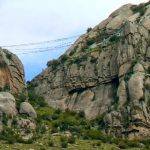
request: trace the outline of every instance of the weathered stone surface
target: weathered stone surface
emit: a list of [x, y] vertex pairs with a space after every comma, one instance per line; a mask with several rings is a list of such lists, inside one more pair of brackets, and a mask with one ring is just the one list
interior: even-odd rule
[[138, 6], [129, 4], [123, 6], [114, 12], [105, 20], [88, 32], [80, 37], [67, 51], [64, 55], [66, 59], [62, 61], [62, 56], [56, 61], [52, 61], [48, 62], [48, 68], [43, 72], [32, 80], [32, 84], [36, 92], [44, 97], [50, 106], [64, 110], [67, 109], [78, 112], [80, 111], [84, 111], [85, 115], [88, 119], [93, 119], [100, 115], [104, 116], [104, 121], [108, 126], [108, 133], [114, 133], [117, 137], [122, 137], [126, 136], [131, 137], [135, 135], [135, 137], [145, 137], [150, 136], [150, 133], [144, 133], [150, 130], [150, 108], [149, 103], [150, 91], [149, 93], [150, 85], [150, 77], [149, 73], [150, 63], [149, 61], [150, 57], [150, 45], [149, 21], [148, 23], [150, 7], [149, 3], [144, 5], [146, 9], [144, 9], [142, 14], [138, 9], [134, 10], [132, 9]]
[[78, 98], [75, 104], [74, 103], [74, 107], [73, 110], [76, 111], [81, 112], [79, 111], [84, 111], [86, 116], [88, 117], [88, 115], [89, 117], [91, 112], [89, 112], [90, 107], [89, 106], [93, 100], [94, 98], [94, 93], [92, 91], [88, 90], [86, 91], [85, 91], [82, 93], [78, 95]]
[[32, 120], [21, 118], [16, 118], [18, 128], [26, 129], [35, 130], [36, 129], [36, 125]]
[[144, 27], [150, 30], [150, 8], [148, 9], [147, 10], [147, 11], [145, 15], [145, 17], [143, 17], [142, 23]]
[[138, 63], [134, 66], [133, 71], [136, 72], [143, 72], [144, 74], [145, 71], [142, 65]]
[[150, 78], [147, 78], [145, 82], [145, 87], [149, 89], [150, 89]]
[[[35, 121], [31, 120], [32, 119], [17, 118], [16, 117], [16, 122], [17, 130], [18, 128], [17, 135], [18, 133], [20, 137], [26, 141], [33, 138], [36, 127], [36, 125]], [[30, 131], [31, 132], [26, 132], [26, 130]]]
[[25, 114], [33, 118], [37, 118], [37, 115], [34, 109], [30, 103], [26, 102], [22, 102], [20, 105], [19, 113], [21, 114]]
[[144, 85], [143, 84], [144, 76], [145, 75], [139, 72], [138, 73], [134, 73], [131, 77], [129, 81], [128, 87], [129, 91], [130, 97], [131, 98], [133, 102], [138, 103], [141, 98], [142, 98], [144, 93], [143, 92]]
[[117, 95], [119, 99], [119, 108], [123, 107], [127, 101], [127, 96], [128, 98], [127, 93], [126, 88], [127, 90], [126, 84], [124, 80], [123, 79], [120, 83], [120, 84], [118, 88]]
[[133, 34], [137, 32], [137, 25], [135, 23], [128, 21], [127, 21], [124, 29], [125, 35], [125, 36], [131, 34]]
[[18, 57], [7, 50], [3, 49], [0, 49], [0, 85], [1, 89], [5, 89], [6, 86], [10, 88], [11, 91], [10, 92], [14, 94], [15, 93], [20, 93], [24, 90], [25, 86], [24, 75], [24, 68], [21, 62]]
[[120, 77], [126, 74], [130, 71], [131, 65], [132, 65], [131, 62], [128, 62], [122, 65], [121, 66], [119, 69], [119, 77]]
[[130, 20], [128, 21], [135, 22], [140, 15], [141, 14], [137, 13], [132, 15], [127, 19]]
[[0, 92], [0, 113], [3, 114], [7, 115], [11, 115], [15, 116], [17, 113], [16, 106], [16, 102], [14, 96], [7, 92]]
[[111, 17], [115, 17], [119, 15], [126, 16], [124, 17], [128, 17], [132, 15], [133, 15], [133, 13], [130, 8], [132, 7], [132, 4], [128, 4], [121, 6], [121, 7], [113, 12], [110, 16]]
[[148, 47], [146, 54], [146, 58], [150, 58], [150, 47]]

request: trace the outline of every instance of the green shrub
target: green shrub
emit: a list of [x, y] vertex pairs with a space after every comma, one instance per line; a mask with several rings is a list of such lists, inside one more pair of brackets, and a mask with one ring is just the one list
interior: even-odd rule
[[61, 56], [60, 55], [60, 59], [61, 63], [62, 63], [66, 62], [69, 58], [69, 56], [65, 54]]
[[126, 142], [129, 148], [130, 147], [139, 147], [139, 143], [138, 145], [139, 142], [135, 140], [128, 141], [128, 139]]
[[19, 111], [20, 105], [21, 103], [26, 101], [27, 98], [25, 94], [21, 93], [18, 95], [17, 94], [16, 100], [17, 98], [16, 103], [17, 108]]
[[50, 147], [54, 147], [55, 145], [53, 140], [50, 140], [48, 144]]
[[137, 6], [133, 6], [132, 9], [133, 13], [140, 13], [140, 16], [143, 16], [145, 13], [146, 9], [145, 4], [141, 4]]
[[74, 55], [76, 51], [74, 50], [72, 51], [71, 51], [69, 55], [72, 56]]
[[16, 126], [17, 124], [17, 119], [15, 118], [13, 118], [12, 123], [13, 126]]
[[60, 114], [62, 111], [60, 109], [56, 109], [54, 113], [56, 114]]
[[[15, 139], [8, 136], [7, 138], [7, 142], [8, 144], [12, 144], [16, 143], [16, 140]], [[8, 137], [9, 137], [9, 138], [8, 139]]]
[[33, 90], [29, 90], [28, 93], [29, 99], [29, 103], [30, 101], [31, 105], [40, 107], [44, 107], [48, 106], [43, 97], [36, 94]]
[[11, 60], [12, 58], [12, 54], [8, 52], [6, 54], [7, 59]]
[[79, 117], [73, 115], [76, 115], [72, 112], [66, 113], [68, 112], [66, 112], [59, 114], [60, 115], [56, 114], [54, 114], [60, 118], [57, 118], [57, 120], [53, 120], [52, 123], [52, 127], [54, 128], [58, 128], [62, 131], [70, 130], [74, 130], [74, 127], [80, 125], [80, 121]]
[[58, 133], [59, 132], [58, 128], [54, 127], [51, 128], [51, 133]]
[[90, 123], [86, 120], [81, 120], [80, 123], [80, 125], [88, 125]]
[[44, 147], [40, 148], [40, 150], [46, 150], [46, 148], [42, 148]]
[[90, 26], [87, 30], [87, 33], [89, 33], [92, 29]]
[[19, 136], [19, 135], [15, 133], [14, 129], [13, 128], [9, 128], [5, 126], [4, 127], [0, 135], [0, 140], [3, 140], [10, 144], [13, 144], [17, 142], [21, 143], [26, 142], [20, 137]]
[[92, 56], [90, 62], [92, 63], [96, 63], [97, 62], [97, 58], [93, 57]]
[[34, 142], [34, 138], [33, 138], [26, 140], [22, 140], [22, 143], [20, 140], [20, 143], [28, 144], [32, 144]]
[[52, 117], [53, 120], [57, 120], [59, 118], [59, 114], [53, 114]]
[[89, 40], [88, 38], [86, 42], [87, 46], [89, 46], [95, 43], [95, 39], [93, 38], [89, 38]]
[[124, 81], [127, 82], [128, 82], [131, 77], [133, 73], [134, 72], [131, 72], [127, 73], [124, 77]]
[[81, 126], [70, 126], [69, 129], [69, 131], [75, 134], [79, 134], [77, 135], [81, 134], [81, 129], [82, 131], [81, 127], [82, 128]]
[[67, 137], [65, 136], [61, 136], [60, 139], [61, 142], [67, 142]]
[[110, 37], [109, 41], [112, 43], [116, 43], [120, 41], [120, 37], [116, 36], [118, 35], [112, 35], [114, 36]]
[[92, 143], [92, 146], [95, 147], [99, 147], [103, 144], [102, 143], [101, 141], [99, 141]]
[[145, 139], [139, 140], [141, 139], [137, 140], [131, 140], [119, 138], [115, 138], [111, 140], [111, 143], [113, 143], [117, 145], [118, 145], [119, 148], [123, 149], [130, 148], [141, 147], [140, 143], [141, 144], [147, 145], [146, 144], [147, 142], [150, 146], [150, 140], [149, 139]]
[[142, 143], [148, 146], [150, 146], [150, 138], [146, 139], [142, 139], [137, 142]]
[[97, 117], [93, 122], [94, 122], [99, 125], [99, 128], [102, 129], [106, 129], [107, 128], [107, 124], [105, 123], [104, 118], [106, 114], [104, 112], [103, 114]]
[[78, 114], [74, 111], [71, 111], [68, 107], [65, 111], [66, 114], [74, 117], [75, 116]]
[[60, 65], [60, 61], [55, 59], [53, 60], [48, 62], [47, 65], [48, 67], [52, 67], [54, 70], [58, 68], [57, 67]]
[[7, 83], [3, 88], [3, 91], [10, 91], [10, 87]]
[[122, 143], [121, 141], [118, 145], [119, 148], [124, 149], [128, 148], [127, 144], [126, 143], [122, 141]]
[[110, 142], [111, 143], [113, 143], [117, 145], [124, 140], [120, 138], [112, 138]]
[[150, 96], [148, 97], [147, 106], [150, 107]]
[[57, 128], [61, 125], [61, 121], [59, 120], [55, 120], [57, 121], [53, 121], [52, 124], [52, 128]]
[[3, 116], [2, 121], [3, 124], [7, 126], [8, 121], [8, 117], [7, 116]]
[[84, 118], [85, 116], [85, 112], [83, 111], [81, 111], [78, 113], [79, 117]]
[[84, 132], [83, 138], [86, 139], [96, 140], [100, 140], [102, 137], [102, 135], [100, 131], [98, 130], [88, 130]]
[[60, 126], [60, 130], [63, 131], [69, 130], [69, 126], [70, 127], [66, 122], [63, 122]]
[[67, 148], [68, 147], [68, 143], [65, 141], [61, 143], [61, 147], [63, 148]]
[[34, 88], [35, 85], [34, 85], [29, 82], [28, 82], [27, 86], [28, 92], [28, 100], [31, 105], [38, 107], [47, 107], [48, 105], [45, 101], [44, 97], [41, 96], [35, 93]]
[[79, 56], [74, 57], [72, 61], [72, 63], [76, 64], [80, 64], [82, 62], [86, 61], [88, 56], [87, 55], [83, 55], [79, 57]]
[[74, 136], [70, 136], [69, 138], [68, 136], [68, 143], [73, 144], [74, 144], [76, 140]]
[[150, 65], [147, 70], [147, 73], [150, 74]]
[[40, 133], [42, 133], [42, 134], [46, 132], [46, 128], [45, 125], [42, 125], [40, 128]]

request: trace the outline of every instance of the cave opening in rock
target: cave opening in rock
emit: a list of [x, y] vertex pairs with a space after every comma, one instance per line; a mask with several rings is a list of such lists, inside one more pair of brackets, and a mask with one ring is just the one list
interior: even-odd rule
[[119, 78], [117, 77], [113, 79], [112, 82], [112, 87], [113, 101], [112, 103], [113, 105], [118, 103], [119, 99], [117, 95], [117, 92], [119, 84]]

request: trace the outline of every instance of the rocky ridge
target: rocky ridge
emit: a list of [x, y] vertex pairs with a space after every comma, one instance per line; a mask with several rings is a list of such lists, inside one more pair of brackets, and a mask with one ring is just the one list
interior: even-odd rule
[[102, 117], [102, 123], [107, 133], [111, 133], [118, 137], [128, 136], [130, 138], [150, 137], [150, 60], [150, 32], [149, 34], [150, 26], [150, 2], [144, 4], [140, 4], [139, 6], [128, 4], [123, 6], [111, 14], [108, 18], [92, 29], [89, 29], [87, 33], [81, 36], [68, 51], [57, 60], [55, 60], [48, 62], [48, 68], [32, 80], [31, 83], [37, 93], [45, 97], [46, 101], [50, 106], [64, 110], [67, 109], [78, 112], [84, 112], [86, 117], [89, 119], [95, 119], [98, 115]]

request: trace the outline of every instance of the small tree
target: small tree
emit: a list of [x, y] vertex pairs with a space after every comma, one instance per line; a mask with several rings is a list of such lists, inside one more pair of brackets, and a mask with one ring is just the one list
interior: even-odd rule
[[92, 29], [90, 26], [87, 30], [87, 33], [91, 31]]

